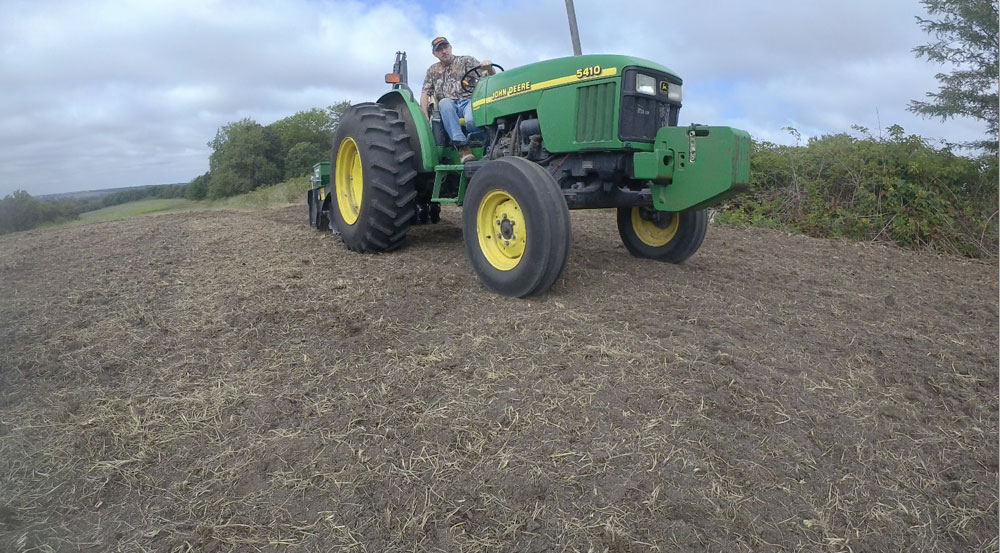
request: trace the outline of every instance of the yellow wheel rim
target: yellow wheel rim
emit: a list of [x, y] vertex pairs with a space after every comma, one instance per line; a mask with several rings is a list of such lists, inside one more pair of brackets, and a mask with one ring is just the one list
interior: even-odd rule
[[359, 217], [363, 187], [363, 178], [360, 154], [356, 144], [352, 138], [348, 137], [341, 142], [337, 153], [334, 179], [336, 199], [340, 214], [346, 224], [353, 225]]
[[633, 207], [631, 214], [631, 219], [632, 227], [638, 239], [645, 244], [652, 247], [660, 247], [669, 243], [676, 235], [679, 225], [680, 213], [674, 213], [666, 227], [660, 227], [655, 222], [643, 219], [640, 214], [640, 207]]
[[476, 217], [479, 246], [486, 260], [495, 268], [502, 271], [507, 271], [516, 267], [521, 259], [525, 248], [527, 231], [523, 214], [517, 202], [506, 192], [499, 190], [492, 190], [486, 194], [479, 204]]

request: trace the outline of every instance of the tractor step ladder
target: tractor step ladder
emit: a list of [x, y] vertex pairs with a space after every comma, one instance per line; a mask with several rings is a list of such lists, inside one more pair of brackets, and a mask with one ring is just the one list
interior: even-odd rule
[[[431, 202], [462, 204], [462, 203], [469, 178], [466, 176], [465, 165], [435, 165], [435, 174]], [[455, 197], [447, 197], [443, 198], [440, 196], [442, 183], [447, 173], [460, 173], [460, 177], [459, 186]]]

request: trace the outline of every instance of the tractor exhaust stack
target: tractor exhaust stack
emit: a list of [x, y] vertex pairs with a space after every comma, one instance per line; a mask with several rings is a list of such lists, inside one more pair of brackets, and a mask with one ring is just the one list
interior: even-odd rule
[[579, 36], [573, 0], [565, 0], [569, 24], [572, 43], [575, 56], [580, 56], [582, 53]]

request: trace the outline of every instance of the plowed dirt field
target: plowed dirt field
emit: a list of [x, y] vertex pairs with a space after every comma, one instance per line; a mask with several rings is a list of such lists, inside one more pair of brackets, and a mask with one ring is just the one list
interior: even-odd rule
[[983, 262], [874, 245], [814, 239], [765, 230], [712, 227], [700, 252], [681, 266], [630, 257], [618, 238], [613, 211], [572, 212], [573, 243], [564, 277], [542, 298], [511, 301], [483, 290], [464, 256], [458, 210], [446, 208], [442, 224], [412, 228], [406, 248], [388, 255], [361, 255], [346, 251], [335, 236], [308, 228], [304, 206], [254, 212], [212, 211], [147, 217], [0, 237], [0, 551], [230, 551], [483, 552], [998, 551], [998, 281], [996, 261]]

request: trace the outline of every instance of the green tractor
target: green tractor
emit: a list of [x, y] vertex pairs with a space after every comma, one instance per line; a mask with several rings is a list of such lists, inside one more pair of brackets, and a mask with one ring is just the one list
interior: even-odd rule
[[436, 114], [424, 114], [407, 83], [405, 53], [398, 52], [393, 72], [385, 77], [393, 88], [373, 103], [354, 104], [342, 117], [334, 135], [328, 188], [309, 193], [312, 224], [327, 223], [351, 251], [386, 252], [401, 247], [412, 224], [432, 220], [443, 202], [461, 205], [465, 249], [474, 270], [486, 288], [506, 296], [523, 297], [543, 293], [558, 279], [566, 264], [571, 241], [569, 209], [616, 208], [619, 233], [627, 250], [633, 255], [677, 264], [691, 257], [701, 246], [708, 226], [707, 209], [744, 188], [749, 180], [749, 134], [729, 127], [695, 125], [678, 127], [682, 80], [663, 65], [624, 55], [582, 55], [535, 63], [486, 76], [473, 68], [462, 81], [470, 91], [475, 125], [483, 132], [472, 148], [477, 160], [461, 164]]

